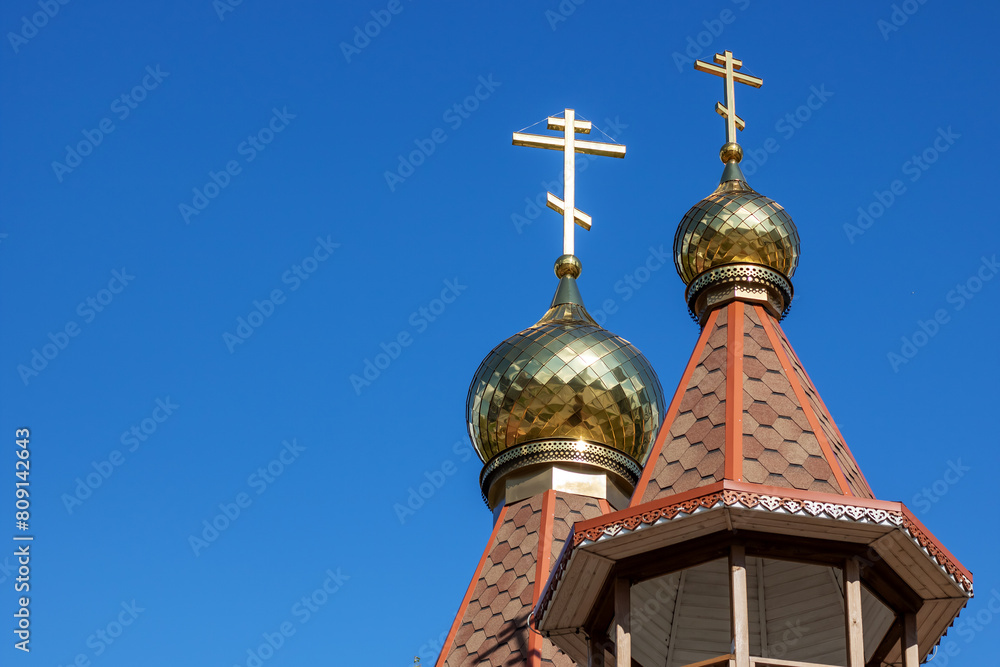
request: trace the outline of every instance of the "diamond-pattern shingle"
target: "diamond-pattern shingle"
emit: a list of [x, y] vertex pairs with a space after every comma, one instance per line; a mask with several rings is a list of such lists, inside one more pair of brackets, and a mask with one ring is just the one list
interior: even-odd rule
[[810, 405], [820, 424], [823, 432], [854, 495], [867, 498], [874, 498], [872, 491], [827, 409], [780, 326], [777, 322], [772, 323], [780, 342], [807, 397]]
[[692, 372], [675, 417], [661, 428], [669, 428], [664, 445], [657, 460], [646, 463], [655, 467], [643, 494], [642, 502], [684, 491], [723, 479], [723, 457], [714, 457], [710, 461], [714, 466], [701, 463], [712, 452], [724, 453], [726, 382], [725, 383], [727, 333], [726, 310], [721, 310], [718, 315], [708, 336], [696, 367]]
[[542, 664], [558, 667], [573, 667], [574, 663], [548, 640], [535, 635], [533, 641], [527, 626], [527, 620], [535, 601], [534, 597], [540, 539], [550, 541], [549, 562], [543, 568], [542, 576], [546, 578], [575, 522], [597, 517], [603, 513], [597, 499], [554, 491], [550, 507], [552, 513], [551, 530], [542, 535], [544, 501], [542, 494], [508, 507], [490, 545], [471, 597], [465, 608], [459, 611], [458, 627], [449, 646], [444, 648], [444, 665], [448, 667], [469, 667], [473, 665], [508, 666], [527, 664], [531, 641], [541, 642]]
[[[828, 493], [845, 493], [838, 476], [842, 469], [854, 494], [872, 497], [863, 477], [775, 319], [761, 306], [737, 302], [714, 312], [694, 367], [690, 372], [678, 406], [661, 427], [667, 431], [656, 457], [645, 464], [650, 467], [632, 502], [633, 506], [722, 480], [729, 468], [737, 473], [733, 476], [745, 482]], [[728, 462], [727, 429], [738, 429], [742, 434], [742, 455], [739, 462]], [[736, 356], [735, 372], [740, 373], [738, 382], [729, 377], [730, 347], [737, 339], [733, 327], [742, 333], [742, 355]], [[739, 423], [726, 423], [734, 417], [727, 413], [727, 403], [742, 405]]]
[[[771, 317], [758, 307], [744, 306], [743, 336], [743, 385], [751, 403], [744, 401], [743, 438], [743, 481], [782, 487], [836, 493], [838, 486], [831, 470], [819, 477], [812, 474], [823, 470], [814, 466], [809, 469], [803, 467], [804, 462], [811, 456], [823, 458], [823, 453], [810, 427], [809, 422], [766, 331], [760, 317]], [[755, 460], [760, 466], [747, 465]]]

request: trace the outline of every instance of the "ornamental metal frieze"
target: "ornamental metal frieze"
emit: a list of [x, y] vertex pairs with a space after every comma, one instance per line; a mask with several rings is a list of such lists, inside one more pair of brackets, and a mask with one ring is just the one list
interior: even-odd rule
[[903, 528], [915, 543], [923, 549], [954, 579], [971, 595], [973, 591], [973, 584], [952, 560], [950, 556], [943, 549], [936, 545], [934, 541], [910, 519], [904, 517]]
[[770, 290], [781, 296], [781, 310], [780, 317], [784, 317], [790, 308], [794, 292], [791, 282], [778, 271], [758, 264], [734, 263], [708, 269], [694, 278], [687, 288], [685, 295], [689, 305], [689, 310], [694, 317], [694, 304], [699, 295], [709, 288], [723, 285], [741, 283], [751, 290], [757, 290], [766, 295]]
[[973, 584], [946, 552], [935, 544], [933, 540], [902, 512], [840, 503], [808, 501], [786, 497], [731, 490], [723, 490], [685, 501], [651, 510], [580, 532], [574, 530], [573, 541], [574, 548], [586, 542], [594, 542], [682, 516], [688, 516], [710, 509], [722, 507], [736, 507], [795, 515], [803, 515], [895, 527], [902, 530], [941, 567], [962, 589], [971, 594], [973, 590]]
[[613, 473], [623, 478], [634, 487], [642, 473], [642, 467], [637, 461], [619, 451], [600, 444], [578, 440], [544, 440], [524, 444], [507, 449], [491, 459], [484, 467], [480, 476], [481, 488], [484, 500], [488, 501], [489, 488], [498, 480], [510, 473], [527, 466], [542, 463], [585, 463]]

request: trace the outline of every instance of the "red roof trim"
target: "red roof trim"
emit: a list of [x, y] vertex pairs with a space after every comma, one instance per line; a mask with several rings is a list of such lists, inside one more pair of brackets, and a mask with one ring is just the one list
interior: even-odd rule
[[743, 464], [743, 429], [742, 425], [744, 381], [743, 372], [743, 344], [745, 323], [744, 304], [740, 301], [733, 301], [728, 305], [727, 332], [726, 396], [725, 459], [724, 478], [742, 482]]
[[779, 325], [775, 323], [774, 328], [782, 337], [786, 343], [790, 352], [794, 356], [806, 379], [813, 387], [818, 401], [828, 417], [833, 428], [839, 437], [842, 445], [855, 464], [855, 468], [870, 492], [874, 495], [862, 469], [850, 449], [833, 416], [815, 385], [790, 342]]
[[[549, 575], [549, 562], [551, 558], [551, 551], [553, 535], [555, 490], [548, 490], [543, 493], [538, 543], [538, 553], [532, 601], [532, 607], [536, 604], [544, 589], [544, 585]], [[529, 624], [528, 653], [528, 667], [541, 667], [542, 659], [542, 635]]]
[[508, 508], [506, 504], [501, 510], [495, 522], [482, 556], [476, 569], [466, 593], [460, 605], [455, 619], [444, 644], [435, 667], [443, 667], [448, 656], [457, 631], [461, 625], [466, 610], [481, 574], [486, 560], [496, 538], [499, 529], [504, 522]]
[[[906, 506], [901, 504], [906, 527], [910, 530], [922, 545], [930, 551], [932, 555], [941, 560], [938, 554], [934, 553], [934, 549], [938, 550], [942, 555], [955, 564], [956, 567], [971, 581], [973, 578], [972, 573], [964, 567], [952, 553], [942, 544], [937, 539], [915, 516]], [[931, 542], [933, 549], [926, 545], [925, 541]]]
[[839, 459], [835, 454], [829, 442], [795, 371], [792, 367], [787, 355], [769, 316], [762, 307], [757, 306], [758, 314], [767, 336], [773, 347], [783, 370], [799, 402], [827, 460], [843, 494], [849, 496], [855, 496], [848, 482]]
[[675, 419], [692, 374], [699, 364], [701, 359], [701, 355], [708, 338], [714, 329], [718, 317], [719, 309], [712, 312], [704, 326], [676, 390], [674, 396], [666, 413], [655, 442], [645, 463], [643, 472], [632, 496], [629, 506], [633, 507], [641, 503], [665, 441]]

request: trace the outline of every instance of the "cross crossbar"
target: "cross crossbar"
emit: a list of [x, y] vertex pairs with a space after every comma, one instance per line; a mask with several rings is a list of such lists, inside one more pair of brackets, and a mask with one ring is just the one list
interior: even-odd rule
[[574, 255], [574, 233], [576, 224], [588, 231], [592, 225], [592, 217], [575, 207], [575, 154], [586, 154], [610, 157], [623, 158], [626, 152], [626, 146], [617, 144], [576, 139], [575, 134], [590, 134], [592, 127], [591, 121], [577, 120], [573, 109], [565, 109], [564, 118], [547, 117], [547, 129], [563, 132], [561, 137], [514, 132], [512, 141], [513, 145], [564, 151], [564, 177], [563, 198], [559, 198], [552, 193], [547, 193], [547, 207], [563, 215], [563, 255]]

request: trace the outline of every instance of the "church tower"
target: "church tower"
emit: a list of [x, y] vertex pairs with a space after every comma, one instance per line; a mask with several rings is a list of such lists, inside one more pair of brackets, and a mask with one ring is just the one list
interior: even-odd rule
[[484, 464], [480, 478], [483, 497], [494, 515], [494, 526], [436, 664], [440, 667], [483, 665], [573, 666], [573, 661], [554, 643], [531, 628], [531, 613], [574, 524], [626, 508], [663, 418], [666, 403], [657, 377], [645, 357], [628, 341], [600, 327], [586, 310], [577, 282], [583, 266], [574, 251], [574, 227], [591, 228], [592, 218], [575, 207], [574, 158], [579, 153], [624, 158], [626, 146], [577, 139], [576, 134], [590, 134], [591, 122], [576, 119], [574, 110], [567, 108], [563, 118], [548, 117], [547, 129], [561, 131], [562, 137], [514, 133], [514, 145], [563, 151], [564, 159], [564, 198], [548, 193], [548, 206], [563, 215], [564, 249], [554, 266], [558, 282], [550, 307], [535, 324], [501, 342], [486, 357], [474, 375], [469, 391], [466, 410], [470, 437]]
[[792, 277], [799, 262], [800, 244], [796, 225], [780, 205], [752, 189], [741, 171], [737, 132], [745, 123], [735, 112], [735, 83], [760, 87], [763, 80], [740, 73], [741, 63], [728, 50], [709, 63], [697, 62], [694, 68], [724, 78], [724, 102], [715, 107], [726, 122], [726, 142], [720, 154], [724, 167], [719, 186], [683, 216], [674, 238], [675, 267], [686, 286], [685, 300], [701, 331], [627, 508], [575, 523], [533, 614], [533, 626], [578, 664], [661, 667], [916, 667], [931, 654], [972, 594], [972, 576], [901, 503], [877, 500], [828, 410], [781, 327], [793, 297]]
[[494, 513], [494, 527], [437, 665], [644, 667], [916, 667], [929, 657], [973, 594], [972, 576], [901, 502], [878, 501], [781, 326], [795, 293], [791, 282], [801, 254], [797, 225], [779, 204], [751, 188], [740, 168], [742, 153], [736, 135], [745, 125], [735, 109], [735, 83], [760, 88], [763, 80], [740, 72], [743, 64], [728, 51], [694, 67], [724, 79], [724, 103], [715, 104], [727, 127], [719, 186], [684, 214], [674, 236], [675, 267], [684, 283], [687, 307], [702, 329], [668, 407], [648, 361], [628, 342], [602, 329], [587, 313], [575, 281], [582, 268], [573, 251], [574, 225], [590, 228], [591, 218], [575, 208], [572, 157], [580, 152], [623, 158], [624, 146], [577, 140], [592, 128], [570, 111], [547, 122], [562, 138], [515, 133], [514, 144], [563, 151], [566, 173], [564, 199], [548, 194], [548, 205], [564, 217], [564, 254], [555, 262], [559, 283], [550, 308], [536, 324], [498, 345], [480, 366], [470, 388], [467, 407], [470, 435], [485, 464], [480, 480], [485, 500]]

